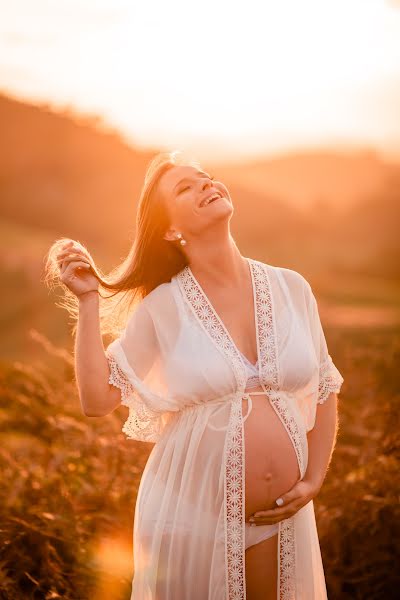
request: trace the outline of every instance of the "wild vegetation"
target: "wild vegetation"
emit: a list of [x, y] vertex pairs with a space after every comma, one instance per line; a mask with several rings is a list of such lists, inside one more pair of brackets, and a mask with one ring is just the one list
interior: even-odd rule
[[[62, 598], [66, 600], [128, 600], [133, 567], [132, 531], [135, 500], [141, 473], [152, 446], [126, 439], [120, 430], [127, 411], [124, 406], [105, 418], [88, 418], [81, 413], [74, 380], [71, 356], [64, 351], [60, 352], [47, 343], [48, 365], [45, 360], [40, 370], [21, 363], [3, 363], [1, 367], [0, 452], [2, 483], [0, 490], [0, 597], [5, 600]], [[400, 465], [397, 365], [400, 357], [400, 337], [389, 329], [370, 331], [349, 329], [327, 333], [332, 354], [345, 379], [340, 400], [340, 425], [337, 445], [323, 488], [315, 500], [316, 516], [330, 600], [390, 599], [397, 597], [399, 530], [398, 476]]]
[[[90, 124], [0, 97], [0, 273], [3, 285], [1, 320], [0, 372], [0, 600], [50, 599], [81, 600], [128, 600], [134, 566], [132, 540], [135, 501], [140, 477], [152, 445], [128, 441], [120, 430], [128, 409], [122, 407], [105, 418], [86, 418], [80, 409], [73, 369], [72, 341], [65, 313], [55, 306], [57, 296], [48, 294], [41, 282], [44, 254], [56, 237], [67, 236], [85, 242], [104, 271], [116, 264], [132, 241], [135, 204], [149, 154], [130, 148], [113, 133], [98, 131]], [[294, 158], [264, 165], [214, 166], [213, 175], [222, 175], [236, 205], [232, 231], [244, 255], [301, 271], [311, 282], [318, 300], [330, 352], [345, 380], [339, 400], [340, 425], [337, 445], [323, 488], [315, 500], [316, 516], [330, 600], [390, 600], [398, 596], [399, 500], [399, 399], [400, 303], [398, 218], [400, 207], [399, 166], [387, 164], [370, 154], [342, 159], [309, 157], [300, 159], [301, 173], [318, 173], [319, 198], [310, 198], [311, 187], [302, 179], [302, 198], [309, 198], [306, 206], [296, 204], [296, 189], [278, 188], [279, 174], [294, 167]], [[346, 192], [348, 200], [335, 202], [335, 195]], [[327, 161], [336, 168], [324, 179]], [[274, 189], [267, 187], [275, 172]]]

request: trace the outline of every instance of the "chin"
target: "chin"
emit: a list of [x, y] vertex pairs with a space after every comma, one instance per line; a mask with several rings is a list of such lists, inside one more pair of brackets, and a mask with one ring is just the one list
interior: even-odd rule
[[222, 220], [228, 220], [232, 217], [234, 210], [233, 205], [231, 204], [227, 204], [223, 207], [220, 207], [218, 211], [217, 209], [212, 216], [210, 214], [210, 218], [209, 221], [212, 222], [216, 222]]

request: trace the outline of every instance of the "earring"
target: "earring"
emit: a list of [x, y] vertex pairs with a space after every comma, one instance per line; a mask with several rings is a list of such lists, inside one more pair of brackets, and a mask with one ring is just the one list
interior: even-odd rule
[[180, 233], [177, 234], [177, 239], [181, 240], [180, 241], [181, 246], [186, 245], [187, 241], [186, 240], [182, 238], [182, 234]]

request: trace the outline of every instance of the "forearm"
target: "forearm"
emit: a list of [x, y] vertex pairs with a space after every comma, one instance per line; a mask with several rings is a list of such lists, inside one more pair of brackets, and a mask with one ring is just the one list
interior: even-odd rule
[[105, 353], [100, 330], [99, 307], [99, 298], [97, 293], [90, 293], [82, 296], [79, 302], [79, 314], [75, 344], [75, 369], [77, 385], [82, 409], [86, 416], [101, 416], [109, 411], [108, 403], [109, 387], [108, 381], [109, 375], [109, 367]]
[[307, 469], [303, 479], [310, 482], [319, 490], [323, 483], [331, 460], [337, 437], [338, 425], [337, 394], [332, 392], [324, 403], [317, 405], [316, 420], [313, 429], [307, 435], [309, 452]]

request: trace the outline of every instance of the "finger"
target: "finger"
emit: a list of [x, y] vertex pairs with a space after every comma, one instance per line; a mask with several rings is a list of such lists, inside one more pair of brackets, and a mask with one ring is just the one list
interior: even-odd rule
[[296, 507], [297, 503], [294, 499], [293, 501], [280, 508], [272, 508], [269, 510], [264, 510], [254, 513], [254, 518], [261, 517], [280, 517], [285, 514], [288, 510], [291, 510], [295, 505]]
[[286, 519], [291, 517], [295, 513], [287, 513], [287, 515], [278, 519], [266, 519], [258, 520], [257, 522], [251, 523], [251, 526], [260, 527], [268, 525], [275, 525], [280, 522]]
[[89, 259], [89, 255], [83, 251], [79, 249], [73, 249], [73, 248], [58, 253], [56, 256], [57, 259], [60, 259], [66, 256], [72, 255], [83, 256]]
[[264, 524], [270, 524], [281, 520], [287, 518], [297, 510], [295, 504], [291, 504], [284, 508], [285, 509], [263, 511], [259, 511], [258, 516], [254, 516], [250, 517], [249, 522], [251, 523], [255, 523], [259, 525]]
[[74, 273], [76, 271], [80, 269], [78, 268], [84, 269], [88, 271], [90, 269], [90, 265], [89, 264], [82, 261], [72, 261], [66, 265], [63, 264], [63, 266], [61, 272], [61, 279], [65, 278], [67, 279], [71, 277]]
[[304, 487], [301, 480], [298, 480], [294, 485], [289, 491], [281, 495], [276, 501], [277, 506], [282, 507], [286, 506], [290, 502], [297, 498], [301, 498], [304, 492]]
[[85, 250], [80, 244], [71, 240], [70, 242], [61, 245], [59, 251], [60, 252], [71, 252], [76, 251], [80, 252]]
[[62, 266], [62, 273], [64, 273], [69, 270], [70, 271], [74, 271], [80, 268], [84, 268], [89, 271], [90, 266], [87, 262], [83, 261], [75, 260], [71, 261], [65, 261]]
[[82, 261], [75, 260], [68, 263], [63, 263], [63, 264], [61, 268], [61, 277], [67, 273], [67, 278], [70, 273], [72, 273], [84, 269], [89, 272], [89, 267], [91, 266]]
[[254, 518], [261, 517], [279, 516], [285, 513], [286, 509], [288, 505], [283, 506], [275, 508], [262, 511], [259, 511], [255, 512], [253, 516]]
[[73, 269], [75, 268], [79, 265], [80, 268], [85, 268], [88, 272], [91, 268], [91, 265], [85, 261], [75, 260], [77, 259], [71, 260], [67, 260], [67, 259], [62, 262], [60, 269], [60, 275], [64, 273], [67, 269], [70, 264], [75, 265], [75, 267], [73, 265]]
[[64, 267], [70, 263], [70, 262], [75, 261], [85, 262], [85, 263], [90, 265], [90, 261], [81, 255], [69, 255], [58, 261], [62, 268], [64, 264]]
[[292, 516], [296, 512], [293, 510], [290, 511], [288, 510], [283, 513], [282, 512], [279, 516], [261, 517], [256, 517], [252, 522], [251, 520], [249, 524], [258, 526], [267, 525], [271, 525], [288, 518]]
[[303, 490], [302, 492], [301, 488], [296, 485], [293, 488], [284, 494], [281, 495], [276, 501], [276, 505], [281, 508], [285, 506], [290, 502], [291, 502], [296, 499], [301, 497], [303, 494]]
[[254, 519], [261, 518], [282, 518], [286, 513], [294, 508], [299, 503], [295, 500], [290, 502], [284, 506], [277, 508], [271, 509], [264, 511], [258, 511], [253, 515]]
[[271, 524], [279, 521], [286, 518], [291, 515], [293, 511], [292, 511], [288, 509], [283, 512], [280, 512], [280, 514], [275, 514], [265, 515], [257, 517], [254, 517], [252, 521], [249, 521], [258, 525], [267, 524]]
[[280, 521], [284, 519], [280, 518], [279, 519], [275, 518], [277, 519], [258, 519], [257, 521], [250, 523], [251, 526], [258, 527], [268, 525], [273, 525], [280, 522]]
[[83, 257], [77, 256], [68, 256], [58, 262], [58, 265], [61, 270], [65, 269], [67, 265], [71, 262], [83, 262], [88, 265], [91, 266], [90, 262]]
[[296, 499], [283, 506], [279, 508], [256, 512], [250, 519], [254, 518], [254, 522], [258, 522], [262, 519], [276, 519], [280, 520], [287, 517], [288, 514], [292, 514], [300, 509], [305, 503], [298, 500], [300, 499]]
[[74, 243], [71, 239], [70, 241], [64, 243], [60, 246], [63, 250], [71, 247]]

